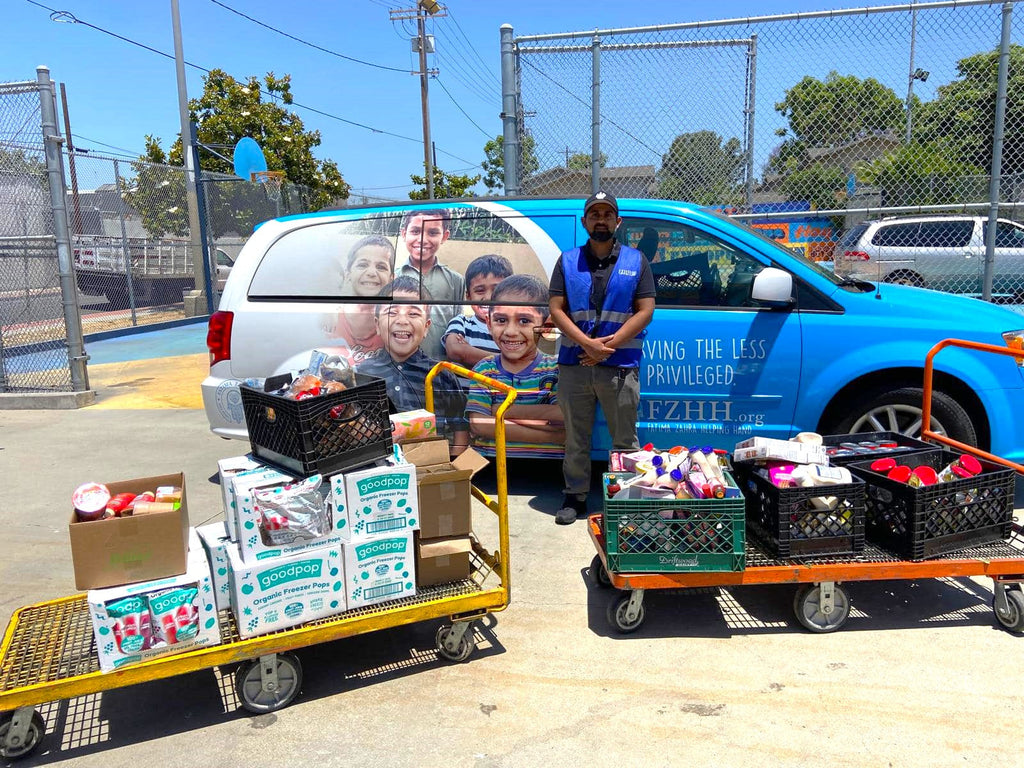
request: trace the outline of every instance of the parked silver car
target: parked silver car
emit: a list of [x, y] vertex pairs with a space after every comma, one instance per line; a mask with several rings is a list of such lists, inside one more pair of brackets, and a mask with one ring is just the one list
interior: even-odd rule
[[[835, 247], [834, 266], [836, 273], [845, 277], [921, 286], [954, 293], [980, 296], [982, 292], [987, 218], [982, 216], [950, 215], [893, 218], [861, 223], [848, 230]], [[1017, 303], [1024, 303], [1024, 225], [999, 218], [996, 231], [993, 295]]]

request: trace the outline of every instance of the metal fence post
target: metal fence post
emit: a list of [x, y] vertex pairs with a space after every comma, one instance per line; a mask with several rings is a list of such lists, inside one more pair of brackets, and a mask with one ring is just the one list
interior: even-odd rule
[[62, 162], [61, 141], [58, 135], [53, 84], [46, 66], [37, 67], [37, 79], [41, 108], [41, 125], [43, 133], [48, 183], [52, 212], [64, 317], [67, 337], [70, 373], [74, 391], [85, 391], [89, 389], [87, 367], [77, 290], [72, 260], [72, 253], [66, 202], [67, 195]]
[[747, 152], [746, 157], [745, 203], [747, 212], [752, 212], [754, 185], [754, 159], [753, 155], [755, 114], [756, 110], [756, 76], [757, 54], [757, 33], [751, 33], [748, 51], [748, 62], [746, 104], [745, 112]]
[[519, 195], [520, 177], [518, 172], [519, 150], [519, 139], [517, 135], [517, 95], [515, 85], [513, 43], [513, 27], [509, 24], [503, 24], [500, 29], [502, 98], [503, 144], [504, 187], [506, 196]]
[[197, 134], [197, 123], [190, 121], [190, 130], [192, 139], [191, 148], [194, 160], [193, 165], [196, 175], [195, 187], [197, 199], [199, 230], [199, 236], [203, 257], [203, 273], [194, 275], [194, 285], [198, 289], [202, 280], [202, 289], [206, 296], [207, 315], [213, 314], [214, 308], [213, 293], [214, 287], [210, 272], [211, 266], [209, 243], [207, 237], [207, 226], [205, 196], [205, 190], [202, 178], [202, 172], [199, 161], [199, 150]]
[[591, 190], [592, 194], [597, 193], [600, 188], [600, 51], [601, 39], [596, 33], [592, 40], [592, 113]]
[[982, 298], [986, 301], [991, 301], [993, 286], [996, 232], [1000, 198], [1000, 178], [1003, 146], [1005, 117], [1007, 98], [1009, 52], [1013, 3], [1007, 2], [1002, 5], [1002, 21], [996, 102], [993, 151], [989, 194], [990, 202], [986, 232], [983, 286]]
[[120, 226], [122, 251], [125, 259], [125, 270], [130, 308], [133, 327], [137, 326], [136, 306], [132, 273], [132, 261], [126, 233], [126, 227], [124, 213], [124, 204], [122, 178], [119, 172], [119, 161], [115, 159], [112, 164], [119, 201], [118, 208], [118, 214]]

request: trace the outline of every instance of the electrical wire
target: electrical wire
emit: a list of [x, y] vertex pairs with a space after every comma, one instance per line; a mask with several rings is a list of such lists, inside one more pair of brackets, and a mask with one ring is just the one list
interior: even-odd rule
[[[29, 3], [51, 12], [51, 19], [64, 21], [82, 25], [135, 46], [159, 55], [170, 60], [175, 60], [174, 56], [170, 54], [77, 18], [73, 13], [52, 8], [34, 0], [25, 0]], [[406, 136], [358, 122], [306, 105], [296, 101], [291, 101], [289, 106], [303, 109], [340, 122], [370, 131], [374, 133], [389, 136], [422, 145], [422, 139]], [[465, 163], [472, 162], [443, 149], [435, 147], [436, 151]], [[211, 74], [211, 70], [186, 60], [184, 64], [207, 74]], [[257, 85], [259, 92], [278, 102], [280, 97]]]
[[447, 17], [451, 19], [461, 35], [482, 66], [482, 70], [496, 82], [500, 88], [501, 83], [500, 78], [489, 68], [476, 47], [468, 37], [461, 26], [458, 20], [455, 16], [450, 6], [447, 10]]
[[461, 85], [462, 89], [488, 105], [494, 106], [493, 98], [483, 90], [480, 86], [476, 85], [470, 80], [466, 76], [455, 60], [447, 55], [435, 54], [439, 69], [445, 69], [448, 74]]
[[[133, 150], [108, 144], [82, 135], [72, 131], [72, 138], [76, 138], [90, 143], [95, 144], [124, 153], [133, 159], [144, 157], [145, 153], [133, 153]], [[81, 148], [76, 146], [74, 151], [83, 151]]]
[[294, 41], [335, 57], [367, 66], [384, 70], [408, 74], [409, 70], [379, 64], [363, 60], [334, 51], [293, 35], [250, 16], [218, 0], [209, 0], [214, 4], [255, 24]]
[[466, 118], [471, 123], [485, 136], [490, 140], [494, 138], [469, 116], [448, 90], [439, 77], [435, 77], [434, 80], [446, 94], [456, 107]]

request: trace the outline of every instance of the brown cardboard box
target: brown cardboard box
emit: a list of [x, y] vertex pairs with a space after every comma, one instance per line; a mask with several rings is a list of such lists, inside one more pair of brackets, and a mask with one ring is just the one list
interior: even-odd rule
[[455, 536], [429, 540], [420, 538], [417, 532], [416, 559], [416, 569], [417, 585], [421, 587], [463, 580], [470, 576], [470, 554], [472, 550], [470, 536]]
[[472, 520], [470, 479], [490, 462], [470, 447], [453, 460], [449, 460], [448, 440], [434, 437], [406, 442], [402, 446], [406, 461], [417, 466], [417, 481], [420, 512], [420, 534], [423, 539], [468, 535], [472, 530]]
[[181, 486], [182, 500], [179, 510], [153, 512], [142, 516], [117, 518], [79, 523], [73, 510], [69, 524], [69, 532], [76, 587], [83, 590], [96, 589], [175, 576], [185, 573], [187, 565], [189, 517], [187, 507], [184, 474], [176, 474], [128, 480], [106, 484], [112, 495], [125, 492], [138, 493], [155, 490], [160, 486]]

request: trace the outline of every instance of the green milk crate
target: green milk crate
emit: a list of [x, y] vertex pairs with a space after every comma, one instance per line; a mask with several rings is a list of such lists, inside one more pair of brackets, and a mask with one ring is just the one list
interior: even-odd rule
[[[610, 499], [607, 494], [608, 474], [603, 481], [603, 520], [608, 570], [617, 573], [716, 572], [742, 571], [745, 567], [745, 501], [742, 494], [734, 498], [714, 499]], [[737, 487], [731, 475], [725, 472], [730, 486]]]

